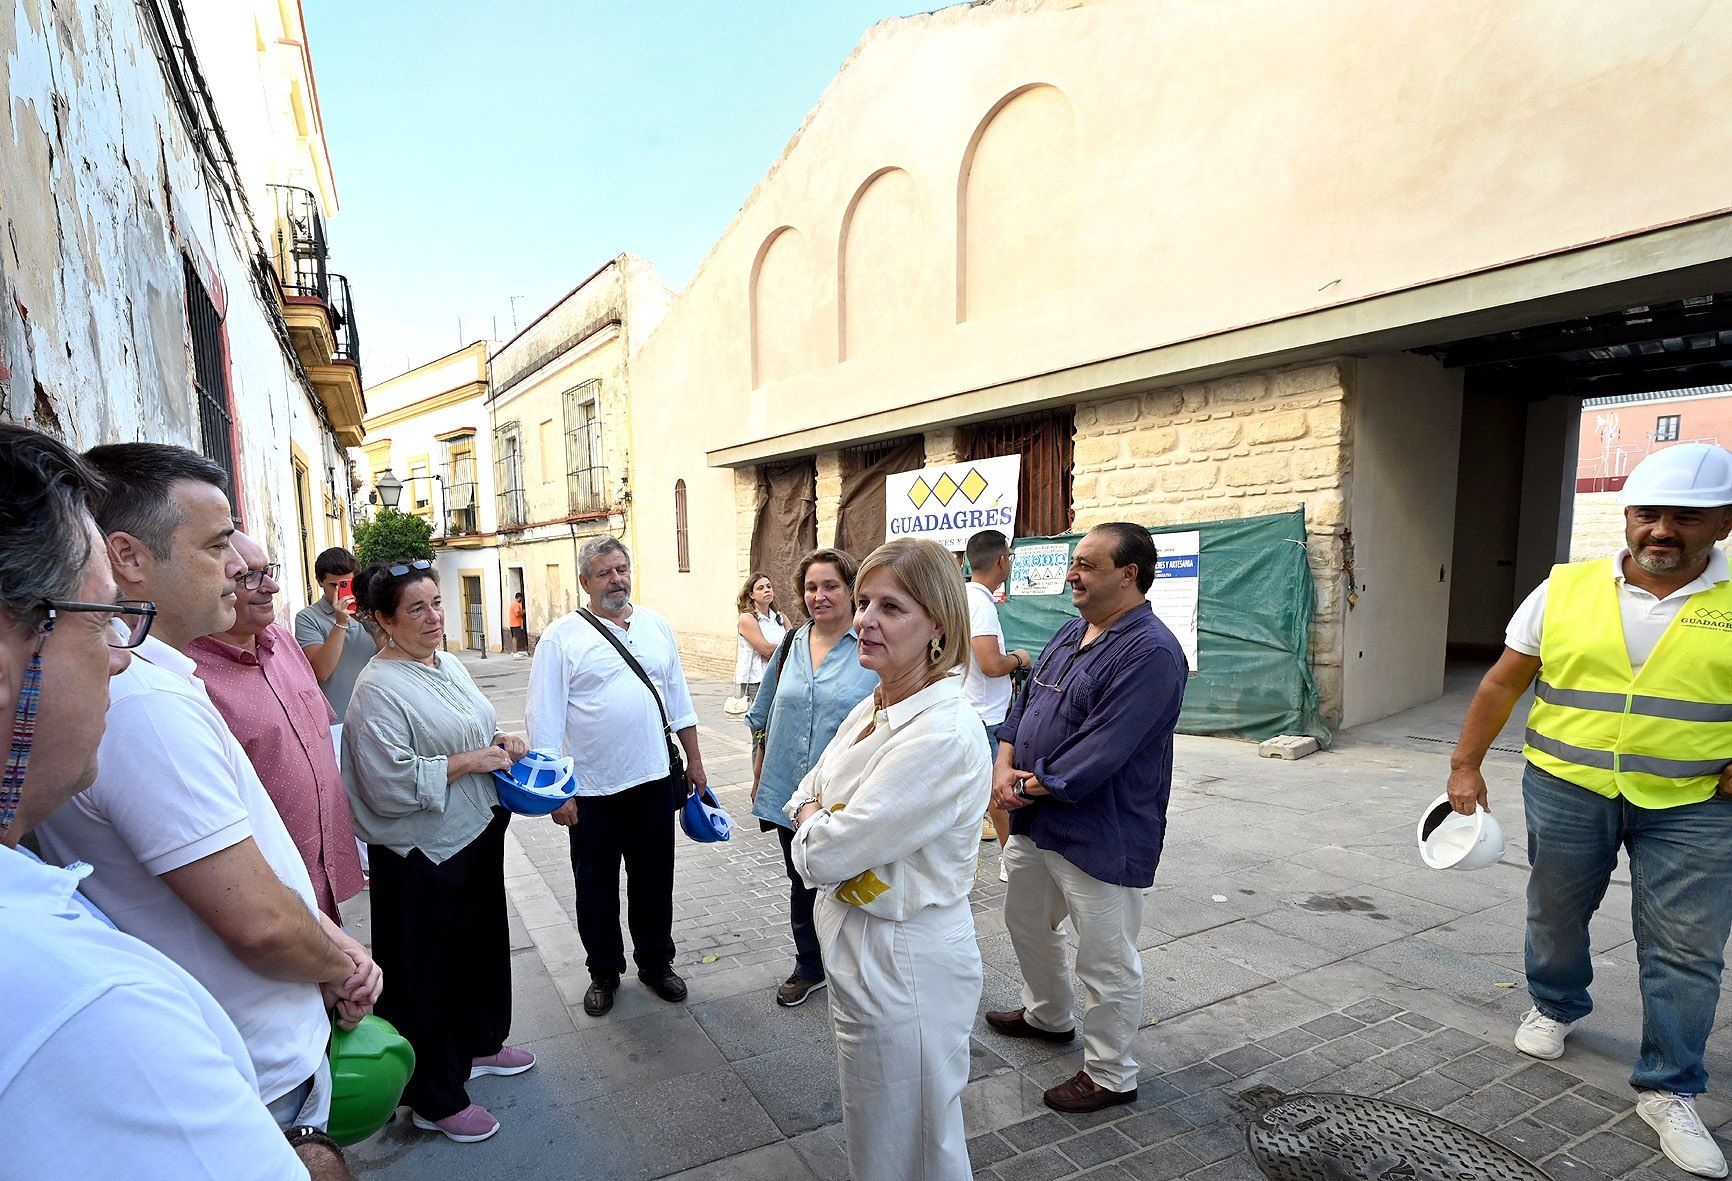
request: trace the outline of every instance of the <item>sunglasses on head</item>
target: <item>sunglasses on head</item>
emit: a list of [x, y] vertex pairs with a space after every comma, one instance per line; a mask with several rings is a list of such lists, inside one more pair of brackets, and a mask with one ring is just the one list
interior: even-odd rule
[[389, 575], [400, 577], [414, 571], [426, 571], [432, 569], [432, 564], [429, 560], [419, 559], [404, 563], [388, 566]]

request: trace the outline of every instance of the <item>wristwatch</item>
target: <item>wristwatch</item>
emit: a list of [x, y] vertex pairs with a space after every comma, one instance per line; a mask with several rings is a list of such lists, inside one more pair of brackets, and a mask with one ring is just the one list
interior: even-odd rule
[[1017, 780], [1014, 789], [1014, 794], [1019, 798], [1025, 801], [1032, 801], [1034, 797], [1030, 796], [1027, 792], [1024, 785], [1026, 781], [1026, 777]]

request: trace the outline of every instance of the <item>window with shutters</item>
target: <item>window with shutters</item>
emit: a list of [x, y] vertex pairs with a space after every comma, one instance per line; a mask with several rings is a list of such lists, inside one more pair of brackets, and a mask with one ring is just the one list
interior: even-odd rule
[[677, 572], [690, 573], [689, 530], [687, 494], [686, 483], [682, 480], [678, 480], [675, 485], [674, 494], [675, 533]]
[[521, 528], [526, 522], [526, 500], [524, 487], [520, 424], [515, 421], [499, 425], [495, 431], [495, 480], [499, 525], [501, 529]]
[[1018, 508], [1015, 532], [1017, 537], [1059, 536], [1070, 531], [1074, 514], [1072, 500], [1073, 478], [1074, 407], [1065, 408], [975, 424], [963, 429], [961, 447], [963, 459], [973, 461], [1004, 455], [1021, 455]]
[[601, 513], [611, 509], [599, 403], [599, 381], [589, 381], [566, 392], [567, 455], [569, 511], [574, 515]]

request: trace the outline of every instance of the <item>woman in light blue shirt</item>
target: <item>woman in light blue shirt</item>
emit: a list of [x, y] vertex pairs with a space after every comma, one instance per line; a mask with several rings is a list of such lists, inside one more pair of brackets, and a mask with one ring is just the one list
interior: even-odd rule
[[778, 833], [790, 886], [790, 920], [797, 953], [793, 974], [777, 988], [777, 1003], [785, 1007], [797, 1006], [826, 981], [813, 915], [815, 895], [794, 868], [790, 852], [793, 831], [782, 809], [854, 707], [876, 689], [878, 676], [858, 663], [858, 639], [852, 630], [854, 609], [853, 588], [858, 562], [844, 551], [824, 547], [805, 555], [796, 577], [809, 619], [776, 652], [764, 672], [758, 695], [746, 719], [754, 740], [753, 812], [764, 830]]

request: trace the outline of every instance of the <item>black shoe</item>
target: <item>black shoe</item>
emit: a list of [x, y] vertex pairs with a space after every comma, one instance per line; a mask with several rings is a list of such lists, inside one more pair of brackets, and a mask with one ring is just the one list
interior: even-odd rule
[[608, 977], [592, 977], [591, 985], [584, 995], [583, 1006], [585, 1013], [592, 1017], [604, 1016], [613, 1006], [615, 993], [619, 986], [619, 979], [616, 975]]
[[797, 1007], [810, 997], [813, 992], [828, 987], [825, 981], [809, 981], [794, 973], [777, 988], [776, 1003], [783, 1007]]
[[687, 997], [689, 991], [684, 981], [668, 967], [657, 973], [639, 969], [638, 978], [660, 998], [671, 1003], [683, 1002]]

